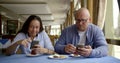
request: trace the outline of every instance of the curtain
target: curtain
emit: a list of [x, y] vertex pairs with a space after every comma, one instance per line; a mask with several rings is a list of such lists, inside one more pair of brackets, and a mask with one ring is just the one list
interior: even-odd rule
[[93, 24], [97, 25], [98, 18], [98, 14], [99, 4], [99, 0], [93, 0], [93, 22], [92, 20]]
[[97, 25], [102, 29], [103, 29], [105, 20], [106, 8], [107, 0], [99, 0], [99, 9], [98, 16], [98, 20]]
[[120, 10], [120, 0], [118, 0], [119, 12]]
[[106, 8], [107, 0], [93, 0], [93, 24], [97, 25], [103, 30], [105, 19]]

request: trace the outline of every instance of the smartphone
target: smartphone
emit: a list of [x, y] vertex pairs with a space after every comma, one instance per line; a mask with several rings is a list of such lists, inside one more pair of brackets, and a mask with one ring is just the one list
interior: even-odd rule
[[33, 40], [31, 44], [31, 45], [30, 49], [31, 48], [35, 47], [33, 46], [40, 43], [39, 42], [38, 40]]
[[82, 45], [77, 45], [76, 47], [77, 51], [79, 48], [84, 48], [86, 46]]

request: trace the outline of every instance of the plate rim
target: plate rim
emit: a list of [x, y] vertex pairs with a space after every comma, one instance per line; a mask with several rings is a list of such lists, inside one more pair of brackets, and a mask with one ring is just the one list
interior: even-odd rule
[[42, 54], [38, 54], [34, 55], [29, 53], [30, 54], [26, 54], [26, 56], [31, 57], [33, 57], [41, 55]]
[[56, 55], [49, 55], [48, 58], [53, 59], [65, 59], [69, 57], [66, 55], [62, 55], [66, 57], [64, 58], [54, 58], [52, 57]]
[[76, 58], [81, 56], [82, 55], [76, 56], [72, 56], [75, 54], [70, 54], [71, 57], [76, 57]]

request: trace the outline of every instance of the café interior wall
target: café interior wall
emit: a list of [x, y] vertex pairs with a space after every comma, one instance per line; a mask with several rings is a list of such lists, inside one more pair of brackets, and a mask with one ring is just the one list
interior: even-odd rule
[[[13, 20], [24, 21], [25, 18], [24, 18], [21, 16], [5, 8], [1, 6], [0, 7], [0, 14], [4, 16], [8, 19]], [[22, 20], [19, 20], [20, 19]]]

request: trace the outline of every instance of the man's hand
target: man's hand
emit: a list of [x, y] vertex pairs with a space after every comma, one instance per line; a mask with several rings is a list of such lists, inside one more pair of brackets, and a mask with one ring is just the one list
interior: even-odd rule
[[78, 48], [77, 50], [78, 54], [79, 54], [86, 57], [89, 56], [92, 51], [92, 50], [91, 46], [87, 45], [89, 46], [86, 46], [82, 48]]
[[76, 47], [74, 45], [70, 44], [69, 44], [65, 46], [65, 52], [68, 53], [74, 53], [76, 51]]

